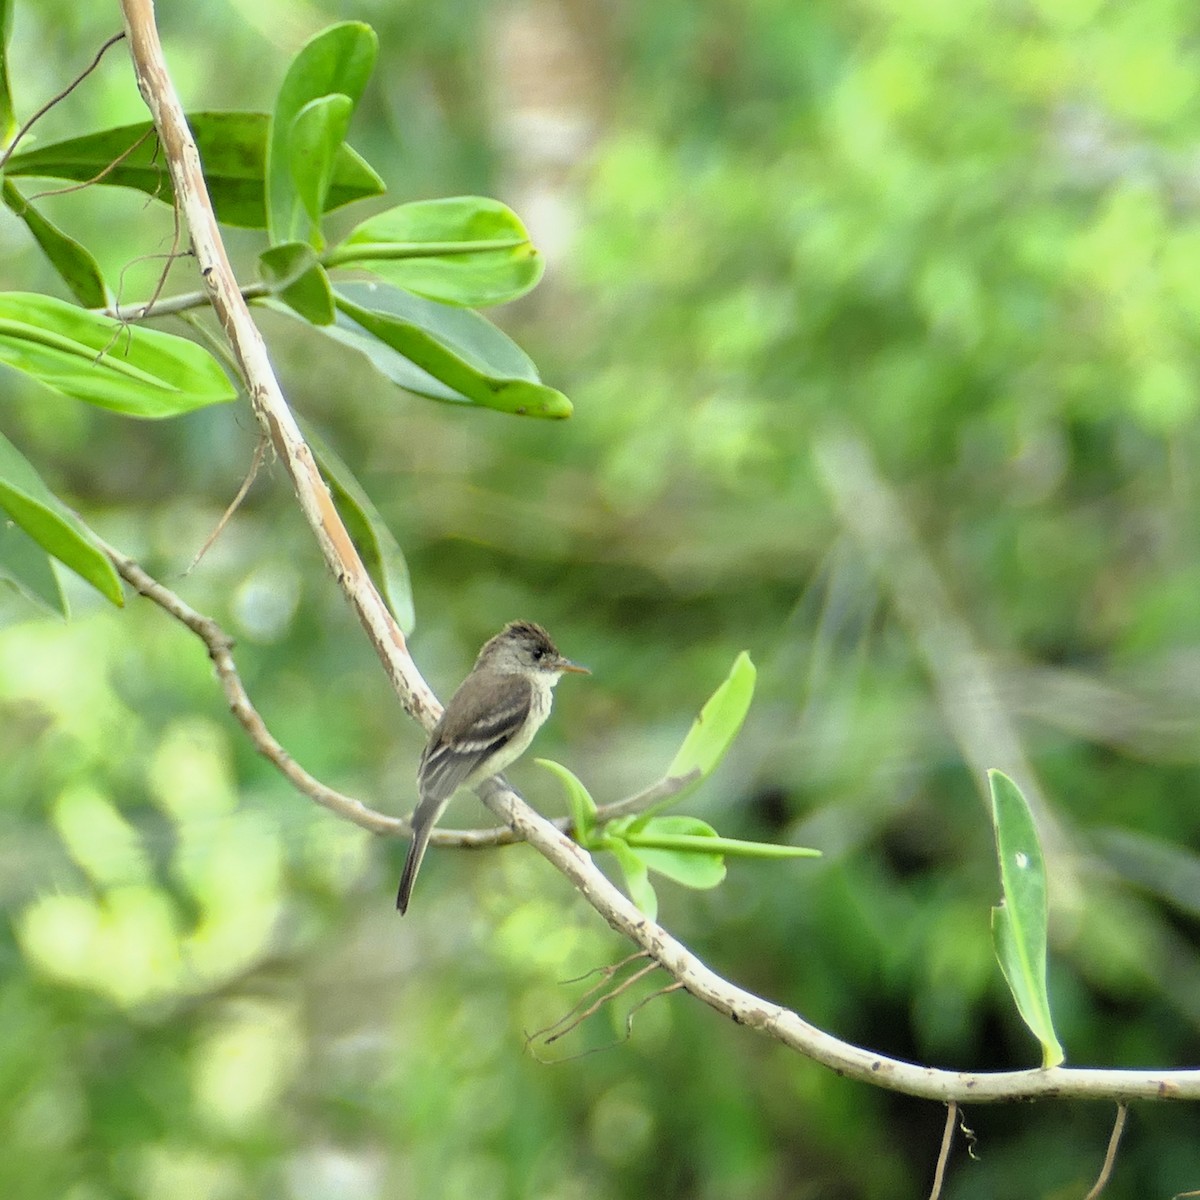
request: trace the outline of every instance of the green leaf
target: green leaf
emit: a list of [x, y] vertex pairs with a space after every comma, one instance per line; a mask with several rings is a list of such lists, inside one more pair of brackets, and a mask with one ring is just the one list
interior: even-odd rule
[[320, 223], [337, 153], [345, 138], [354, 107], [350, 97], [338, 93], [321, 97], [306, 104], [294, 119], [288, 143], [289, 165], [292, 181], [312, 227], [309, 240], [318, 247], [323, 245]]
[[297, 117], [309, 103], [339, 93], [349, 100], [351, 113], [360, 98], [375, 64], [378, 42], [373, 30], [364, 23], [346, 22], [326, 28], [303, 46], [292, 61], [278, 93], [268, 136], [266, 171], [267, 223], [272, 243], [309, 239], [314, 220], [307, 213], [293, 176], [292, 140]]
[[563, 786], [572, 816], [575, 840], [584, 847], [590, 847], [591, 834], [595, 824], [596, 804], [585, 786], [569, 769], [552, 760], [539, 758], [534, 761], [558, 777]]
[[[171, 183], [149, 121], [98, 132], [16, 154], [4, 168], [7, 175], [51, 178], [133, 188], [168, 204], [174, 203]], [[205, 178], [219, 220], [229, 225], [260, 229], [266, 227], [265, 175], [270, 115], [260, 112], [197, 112], [187, 117], [203, 163]], [[378, 195], [385, 190], [382, 180], [359, 155], [344, 144], [339, 149], [324, 207], [328, 212], [363, 198]], [[116, 162], [104, 175], [99, 174]]]
[[0, 148], [8, 147], [19, 128], [12, 100], [7, 51], [12, 24], [14, 7], [14, 0], [0, 0], [0, 37], [2, 41], [0, 48]]
[[628, 831], [625, 838], [648, 868], [686, 887], [703, 890], [717, 887], [726, 877], [725, 860], [714, 844], [719, 841], [715, 829], [699, 819], [686, 816], [653, 817], [642, 829]]
[[635, 905], [652, 921], [656, 920], [658, 904], [656, 893], [649, 880], [648, 869], [642, 858], [624, 841], [618, 838], [610, 838], [604, 840], [600, 847], [614, 854], [625, 878], [628, 892]]
[[[571, 414], [571, 403], [562, 393], [538, 383], [536, 369], [519, 348], [476, 313], [440, 305], [384, 285], [343, 285], [335, 289], [335, 301], [342, 315], [329, 332], [359, 349], [366, 349], [370, 338], [377, 341], [368, 356], [381, 371], [403, 387], [434, 399], [469, 403], [519, 415], [561, 419]], [[382, 355], [377, 343], [396, 353], [391, 356]]]
[[992, 930], [995, 953], [1021, 1016], [1042, 1045], [1044, 1067], [1056, 1066], [1064, 1060], [1064, 1054], [1053, 1027], [1047, 990], [1046, 969], [1048, 909], [1045, 865], [1032, 814], [1024, 796], [1011, 779], [996, 769], [988, 772], [1003, 899], [992, 911]]
[[82, 306], [90, 308], [104, 308], [109, 302], [110, 296], [96, 260], [82, 245], [64, 233], [38, 212], [20, 193], [10, 180], [5, 177], [0, 193], [3, 201], [26, 225], [51, 264]]
[[350, 469], [308, 422], [302, 422], [302, 430], [317, 459], [320, 468], [349, 532], [374, 583], [403, 631], [408, 635], [416, 625], [410, 575], [403, 551], [375, 506]]
[[0, 362], [26, 373], [54, 391], [129, 415], [151, 418], [166, 417], [236, 398], [235, 390], [219, 364], [203, 348], [184, 339], [160, 331], [128, 326], [48, 296], [12, 292], [0, 294]]
[[354, 229], [325, 259], [327, 267], [360, 262], [388, 282], [429, 299], [466, 307], [479, 307], [507, 302], [527, 293], [540, 279], [544, 265], [519, 218], [501, 202], [475, 195], [404, 204], [374, 216]]
[[631, 843], [639, 846], [671, 848], [709, 854], [770, 860], [822, 857], [822, 852], [814, 848], [739, 840], [721, 837], [715, 833], [693, 835], [683, 832], [668, 835], [662, 832], [658, 822], [672, 820], [694, 820], [686, 817], [670, 818], [656, 816], [647, 821], [642, 818], [624, 818], [630, 825], [622, 835]]
[[47, 552], [73, 570], [116, 605], [123, 606], [124, 598], [121, 582], [113, 565], [84, 524], [55, 497], [30, 463], [7, 439], [0, 435], [0, 505], [21, 529]]
[[69, 609], [58, 578], [52, 567], [50, 557], [6, 512], [0, 513], [0, 579], [7, 580], [29, 599], [65, 617], [69, 615]]
[[717, 767], [741, 728], [753, 697], [756, 677], [756, 671], [747, 653], [742, 651], [735, 661], [727, 677], [704, 705], [667, 771], [667, 776], [682, 776], [698, 770], [700, 774], [696, 781], [648, 812], [653, 812], [676, 802], [691, 791]]
[[329, 279], [319, 262], [315, 250], [306, 242], [289, 242], [270, 247], [260, 255], [259, 264], [262, 279], [293, 311], [315, 325], [331, 325], [336, 316]]

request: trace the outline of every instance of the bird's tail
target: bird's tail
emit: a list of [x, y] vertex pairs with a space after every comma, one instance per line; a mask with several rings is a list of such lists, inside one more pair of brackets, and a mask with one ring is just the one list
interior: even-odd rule
[[433, 826], [433, 821], [423, 822], [420, 815], [419, 807], [413, 818], [413, 835], [402, 873], [397, 896], [396, 907], [402, 916], [406, 912], [417, 873], [423, 860]]

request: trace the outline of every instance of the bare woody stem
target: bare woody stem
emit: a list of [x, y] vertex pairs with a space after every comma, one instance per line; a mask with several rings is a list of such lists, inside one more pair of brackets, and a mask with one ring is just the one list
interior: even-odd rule
[[442, 709], [407, 652], [404, 636], [374, 587], [319, 474], [313, 454], [305, 442], [282, 393], [260, 333], [254, 323], [226, 255], [194, 142], [167, 68], [155, 24], [152, 0], [121, 0], [137, 82], [156, 127], [173, 186], [176, 205], [187, 230], [210, 300], [240, 369], [254, 410], [290, 479], [304, 517], [312, 529], [326, 563], [360, 621], [406, 711], [428, 731]]

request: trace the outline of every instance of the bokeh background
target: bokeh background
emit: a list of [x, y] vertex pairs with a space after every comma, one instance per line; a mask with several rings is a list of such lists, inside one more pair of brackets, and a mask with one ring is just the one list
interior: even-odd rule
[[[536, 293], [494, 315], [577, 405], [569, 423], [541, 424], [400, 395], [350, 351], [270, 313], [262, 321], [289, 397], [352, 465], [405, 549], [414, 581], [416, 659], [444, 695], [506, 619], [537, 619], [595, 676], [566, 682], [539, 745], [611, 801], [654, 780], [739, 649], [749, 649], [761, 672], [750, 720], [722, 770], [687, 807], [729, 835], [819, 845], [823, 860], [733, 866], [716, 892], [661, 887], [661, 918], [718, 970], [844, 1038], [916, 1061], [969, 1070], [1036, 1066], [1038, 1049], [1016, 1017], [990, 950], [989, 911], [998, 891], [981, 769], [1011, 769], [1038, 803], [1054, 877], [1051, 985], [1059, 1032], [1073, 1065], [1184, 1066], [1200, 1057], [1199, 861], [1200, 497], [1196, 473], [1200, 298], [1200, 14], [1177, 0], [909, 0], [520, 0], [313, 0], [158, 6], [169, 59], [188, 107], [267, 109], [294, 50], [331, 20], [365, 19], [381, 36], [381, 59], [350, 136], [399, 200], [474, 192], [500, 196], [525, 216], [550, 265]], [[73, 585], [69, 624], [0, 593], [0, 1193], [25, 1200], [288, 1200], [920, 1197], [928, 1194], [944, 1110], [845, 1081], [673, 994], [625, 1014], [660, 983], [650, 979], [554, 1047], [527, 1044], [589, 985], [565, 982], [628, 951], [532, 852], [431, 853], [407, 919], [391, 909], [403, 849], [315, 811], [257, 758], [224, 709], [200, 643], [143, 600], [118, 613]], [[6, 375], [0, 383], [2, 428], [99, 530], [235, 634], [246, 684], [277, 737], [315, 775], [391, 813], [409, 808], [421, 735], [403, 717], [295, 512], [283, 473], [269, 466], [199, 567], [183, 574], [249, 468], [256, 432], [244, 403], [156, 425], [87, 410]], [[969, 1108], [977, 1161], [958, 1150], [945, 1193], [952, 1197], [1080, 1197], [1098, 1170], [1113, 1113], [1106, 1105]], [[150, 295], [172, 241], [169, 212], [143, 196], [96, 188], [42, 202], [52, 217], [91, 246], [127, 301]], [[65, 84], [120, 25], [116, 4], [18, 3], [10, 61], [25, 115]], [[1146, 1199], [1200, 1186], [1195, 1111], [1142, 1105], [1134, 1112], [1109, 1196]], [[145, 116], [120, 48], [35, 130], [42, 143]], [[59, 291], [18, 222], [0, 219], [0, 283]], [[511, 777], [544, 812], [562, 808], [555, 781], [526, 762]], [[229, 243], [248, 274], [259, 241], [234, 230]], [[468, 796], [450, 814], [463, 824], [486, 820]], [[195, 287], [185, 263], [167, 291]]]

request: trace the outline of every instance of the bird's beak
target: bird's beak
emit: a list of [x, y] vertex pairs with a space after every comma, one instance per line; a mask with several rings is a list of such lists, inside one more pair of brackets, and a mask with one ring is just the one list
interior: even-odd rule
[[591, 674], [590, 670], [586, 667], [565, 658], [560, 657], [556, 664], [556, 669], [564, 673]]

